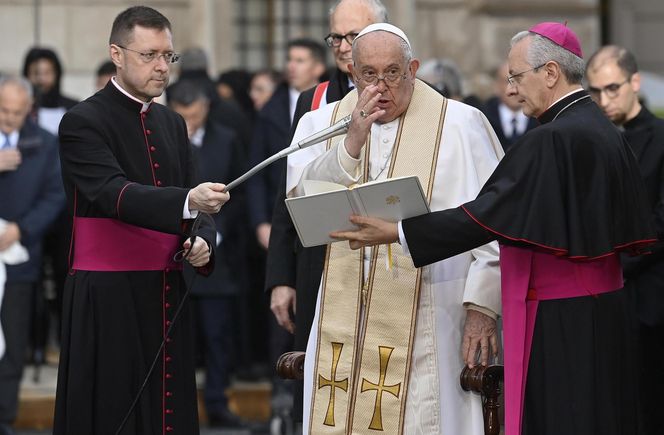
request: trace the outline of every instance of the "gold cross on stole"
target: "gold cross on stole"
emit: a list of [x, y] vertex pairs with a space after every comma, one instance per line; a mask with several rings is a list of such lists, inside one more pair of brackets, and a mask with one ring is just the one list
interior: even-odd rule
[[330, 426], [335, 426], [334, 412], [335, 398], [336, 393], [335, 389], [339, 388], [346, 392], [348, 388], [348, 378], [338, 381], [336, 379], [336, 373], [343, 346], [344, 343], [332, 342], [333, 356], [331, 371], [331, 375], [329, 380], [319, 374], [318, 385], [319, 389], [329, 386], [331, 388], [330, 393], [326, 416], [324, 422], [325, 425]]
[[369, 428], [370, 429], [383, 431], [382, 418], [382, 396], [383, 392], [387, 392], [393, 395], [397, 398], [399, 397], [401, 383], [388, 386], [385, 385], [385, 378], [390, 357], [394, 348], [392, 347], [379, 346], [380, 370], [378, 385], [373, 383], [364, 378], [363, 379], [361, 388], [361, 392], [364, 392], [372, 390], [376, 390], [376, 396], [373, 415]]

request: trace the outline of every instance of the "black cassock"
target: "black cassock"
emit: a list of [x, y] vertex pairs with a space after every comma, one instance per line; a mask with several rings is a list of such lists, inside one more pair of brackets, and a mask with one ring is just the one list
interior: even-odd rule
[[[180, 271], [165, 268], [151, 271], [118, 271], [108, 272], [71, 270], [66, 282], [63, 306], [61, 351], [57, 391], [54, 435], [114, 434], [139, 390], [185, 290]], [[61, 161], [69, 211], [79, 218], [112, 218], [127, 224], [186, 237], [193, 221], [183, 219], [183, 210], [187, 193], [195, 178], [191, 151], [183, 119], [163, 105], [153, 103], [142, 113], [143, 104], [126, 97], [110, 82], [106, 87], [68, 112], [60, 124]], [[198, 420], [189, 306], [185, 305], [144, 392], [121, 434], [198, 434]], [[204, 221], [198, 233], [213, 247], [214, 229]], [[209, 266], [198, 271], [204, 275], [210, 272]], [[97, 246], [102, 253], [105, 246]]]
[[660, 392], [664, 389], [664, 370], [652, 370], [653, 361], [664, 361], [664, 120], [657, 118], [643, 106], [638, 115], [624, 124], [624, 134], [635, 155], [644, 178], [653, 221], [659, 240], [656, 246], [652, 247], [650, 255], [637, 257], [623, 256], [623, 264], [626, 282], [625, 287], [630, 290], [638, 320], [636, 328], [636, 336], [639, 343], [639, 386], [640, 434], [646, 435], [657, 434], [661, 431], [659, 399]]
[[[498, 240], [502, 246], [525, 248], [581, 262], [611, 255], [618, 251], [637, 252], [654, 241], [655, 233], [651, 226], [645, 188], [635, 159], [625, 140], [584, 91], [580, 90], [558, 101], [539, 118], [542, 125], [530, 131], [514, 144], [474, 200], [459, 207], [404, 220], [402, 226], [413, 261], [418, 267], [450, 257], [493, 240]], [[633, 316], [628, 306], [626, 291], [619, 290], [600, 295], [541, 300], [538, 305], [527, 374], [522, 434], [530, 435], [636, 435], [636, 398], [634, 364], [634, 348], [629, 331]], [[506, 434], [513, 435], [516, 428], [511, 427]]]

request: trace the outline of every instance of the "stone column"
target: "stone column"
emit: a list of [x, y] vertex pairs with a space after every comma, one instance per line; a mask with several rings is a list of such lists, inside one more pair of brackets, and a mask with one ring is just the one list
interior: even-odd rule
[[199, 47], [204, 49], [208, 55], [211, 74], [213, 78], [221, 71], [233, 67], [237, 62], [233, 52], [235, 39], [233, 16], [234, 4], [233, 0], [190, 0], [189, 18], [187, 22], [187, 47]]

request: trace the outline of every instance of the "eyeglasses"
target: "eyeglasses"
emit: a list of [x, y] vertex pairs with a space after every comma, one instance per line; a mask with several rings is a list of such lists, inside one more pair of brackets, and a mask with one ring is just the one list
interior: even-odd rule
[[344, 35], [333, 33], [328, 34], [324, 39], [328, 47], [339, 47], [343, 41], [341, 40], [345, 40], [350, 46], [359, 33], [355, 32], [351, 32]]
[[379, 80], [383, 80], [387, 86], [397, 86], [402, 80], [406, 78], [407, 74], [403, 73], [400, 69], [396, 68], [392, 69], [388, 69], [383, 75], [379, 75], [373, 71], [366, 71], [362, 72], [359, 76], [359, 80], [368, 85], [376, 85]]
[[513, 86], [516, 85], [520, 83], [520, 77], [526, 73], [533, 71], [535, 71], [544, 66], [545, 66], [547, 62], [544, 63], [535, 67], [515, 74], [509, 75], [506, 79], [509, 85]]
[[593, 99], [598, 100], [603, 92], [607, 95], [607, 97], [611, 99], [615, 98], [619, 95], [620, 89], [625, 84], [630, 82], [630, 77], [621, 83], [612, 83], [603, 87], [599, 88], [589, 86], [588, 91]]
[[153, 51], [149, 52], [143, 52], [121, 46], [116, 44], [119, 48], [133, 52], [138, 54], [144, 63], [150, 63], [162, 57], [168, 63], [176, 63], [180, 60], [180, 55], [174, 52], [158, 53]]

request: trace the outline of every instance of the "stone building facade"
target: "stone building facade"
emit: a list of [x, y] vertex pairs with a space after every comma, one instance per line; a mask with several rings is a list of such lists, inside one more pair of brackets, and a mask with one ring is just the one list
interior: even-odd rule
[[[308, 36], [322, 40], [326, 33], [328, 9], [333, 0], [144, 0], [140, 2], [124, 0], [0, 0], [0, 71], [19, 72], [26, 50], [35, 43], [53, 48], [58, 52], [65, 67], [64, 91], [81, 99], [92, 92], [94, 70], [107, 56], [107, 40], [113, 18], [119, 11], [133, 4], [148, 4], [158, 9], [171, 19], [174, 29], [174, 43], [177, 50], [195, 46], [203, 47], [210, 54], [211, 74], [234, 67], [253, 69], [268, 66], [279, 67], [283, 65], [285, 44], [291, 37]], [[643, 69], [664, 74], [664, 57], [658, 48], [659, 34], [664, 25], [664, 2], [660, 0], [384, 0], [390, 15], [390, 21], [404, 29], [411, 39], [416, 55], [421, 59], [446, 57], [454, 60], [465, 75], [467, 89], [480, 93], [489, 81], [487, 73], [505, 58], [511, 35], [536, 22], [546, 20], [566, 21], [581, 37], [584, 52], [589, 53], [606, 41], [623, 44], [635, 51]]]

